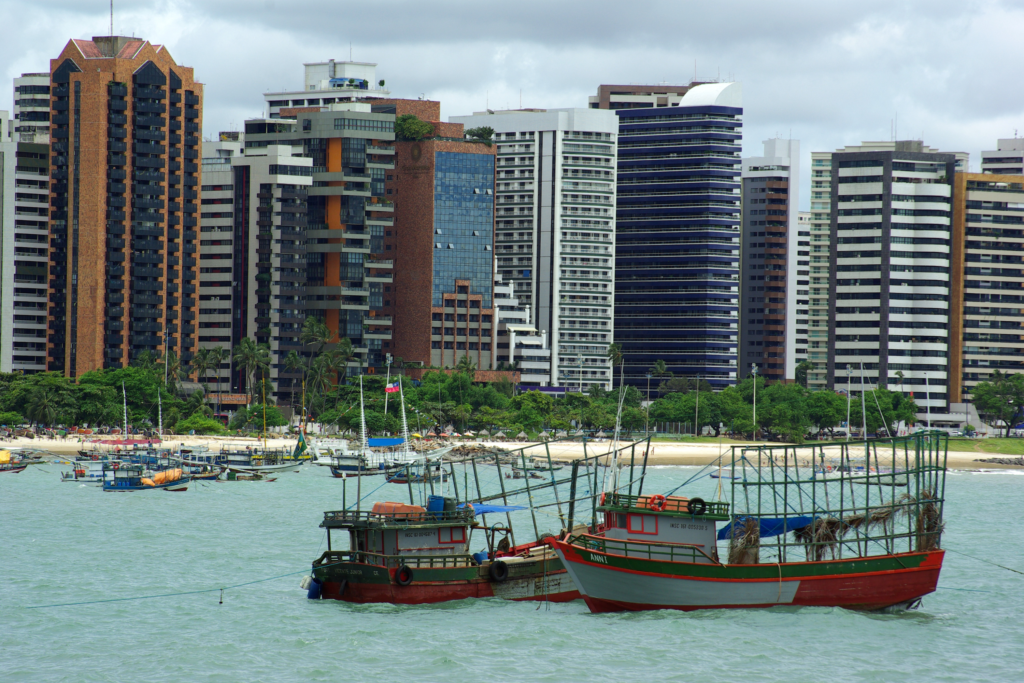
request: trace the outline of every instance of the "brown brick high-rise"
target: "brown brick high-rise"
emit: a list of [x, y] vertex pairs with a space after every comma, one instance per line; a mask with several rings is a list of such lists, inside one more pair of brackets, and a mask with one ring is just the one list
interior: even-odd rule
[[195, 82], [192, 68], [178, 66], [165, 48], [139, 39], [116, 36], [70, 41], [57, 59], [51, 60], [51, 201], [48, 368], [73, 377], [97, 368], [124, 367], [142, 351], [161, 353], [169, 348], [186, 361], [195, 349], [195, 300], [197, 233], [200, 180], [199, 154], [203, 86]]

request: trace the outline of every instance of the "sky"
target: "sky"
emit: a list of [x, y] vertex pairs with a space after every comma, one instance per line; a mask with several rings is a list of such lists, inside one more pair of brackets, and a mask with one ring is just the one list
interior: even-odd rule
[[[114, 34], [140, 37], [167, 46], [178, 64], [192, 67], [205, 88], [204, 136], [240, 128], [245, 119], [263, 115], [263, 92], [302, 89], [303, 62], [352, 59], [378, 63], [377, 79], [385, 79], [392, 96], [440, 100], [443, 119], [489, 108], [585, 107], [599, 84], [688, 84], [692, 79], [742, 82], [744, 106], [744, 156], [760, 156], [764, 139], [779, 136], [801, 140], [802, 204], [807, 209], [810, 152], [831, 150], [865, 140], [891, 140], [896, 120], [898, 139], [920, 139], [943, 151], [965, 151], [971, 154], [971, 170], [978, 170], [980, 151], [995, 149], [997, 139], [1024, 135], [1024, 93], [1020, 77], [1020, 38], [1024, 33], [1024, 2], [953, 0], [859, 0], [852, 2], [733, 0], [723, 3], [646, 0], [639, 2], [527, 0], [500, 3], [436, 0], [431, 2], [308, 0], [114, 0]], [[110, 34], [110, 0], [0, 0], [0, 109], [12, 109], [12, 78], [24, 72], [43, 71], [70, 39]]]

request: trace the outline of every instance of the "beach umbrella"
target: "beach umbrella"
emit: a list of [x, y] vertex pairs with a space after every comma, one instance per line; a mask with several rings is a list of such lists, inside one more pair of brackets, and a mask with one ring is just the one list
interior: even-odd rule
[[558, 430], [556, 434], [556, 438], [567, 437], [568, 433], [564, 430]]
[[499, 431], [495, 436], [496, 439], [506, 439], [507, 437], [505, 433], [501, 431]]
[[595, 435], [598, 437], [602, 438], [607, 436], [605, 432], [602, 430]]
[[585, 435], [582, 429], [577, 429], [574, 435], [579, 436]]
[[490, 436], [490, 434], [488, 430], [487, 429], [483, 429], [478, 432], [479, 437], [480, 436]]
[[476, 434], [470, 430], [468, 430], [463, 433], [463, 436], [473, 436]]
[[520, 432], [517, 436], [516, 438], [519, 440], [524, 440], [526, 439], [528, 435], [524, 432]]

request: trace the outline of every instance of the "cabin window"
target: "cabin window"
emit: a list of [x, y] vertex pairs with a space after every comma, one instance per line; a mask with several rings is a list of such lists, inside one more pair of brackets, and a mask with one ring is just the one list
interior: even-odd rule
[[617, 528], [627, 529], [627, 514], [615, 514], [614, 517], [615, 521], [614, 526]]
[[632, 533], [657, 535], [658, 531], [657, 515], [628, 514], [628, 531]]
[[439, 542], [442, 544], [465, 543], [465, 527], [452, 527], [448, 528], [439, 528]]

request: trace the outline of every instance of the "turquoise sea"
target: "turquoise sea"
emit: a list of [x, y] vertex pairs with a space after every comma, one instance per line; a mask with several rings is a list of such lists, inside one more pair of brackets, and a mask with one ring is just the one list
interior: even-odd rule
[[[475, 600], [432, 606], [353, 606], [339, 602], [307, 600], [298, 583], [323, 548], [322, 511], [341, 508], [341, 483], [320, 466], [280, 475], [278, 481], [194, 484], [186, 493], [103, 493], [99, 488], [59, 482], [60, 466], [46, 464], [17, 475], [0, 473], [0, 681], [617, 681], [1018, 681], [1024, 679], [1024, 631], [1021, 627], [1023, 576], [948, 551], [938, 592], [925, 598], [921, 610], [894, 615], [865, 614], [820, 608], [590, 615], [582, 601], [563, 605]], [[1024, 571], [1024, 478], [1016, 473], [949, 473], [944, 547]], [[194, 591], [275, 578], [224, 591], [191, 595], [35, 609], [31, 606]], [[651, 470], [646, 491], [665, 491], [697, 468], [665, 467]], [[407, 500], [407, 488], [387, 484], [373, 499]], [[522, 541], [533, 531], [529, 513], [519, 512], [515, 521]], [[544, 514], [539, 523], [552, 530], [558, 521]], [[691, 492], [709, 497], [708, 479]], [[348, 482], [348, 502], [353, 502], [354, 482]], [[364, 494], [380, 481], [366, 480]]]

